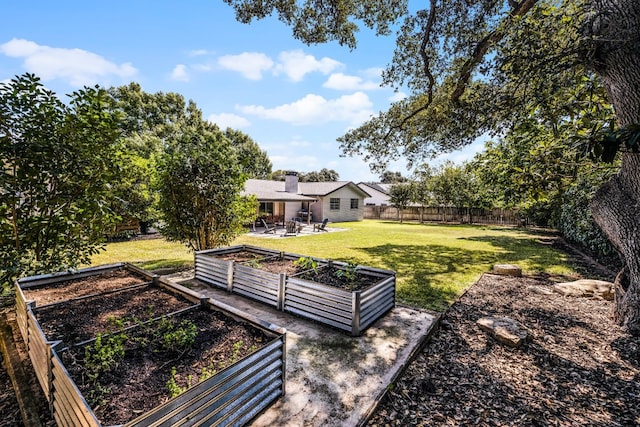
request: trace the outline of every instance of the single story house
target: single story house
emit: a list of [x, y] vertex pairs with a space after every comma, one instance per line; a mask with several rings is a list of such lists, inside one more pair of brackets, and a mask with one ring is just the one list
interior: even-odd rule
[[361, 182], [357, 184], [359, 188], [371, 195], [364, 200], [365, 206], [384, 206], [391, 205], [390, 200], [390, 189], [393, 184], [373, 183], [369, 183]]
[[276, 181], [252, 179], [247, 180], [243, 194], [248, 195], [256, 195], [259, 202], [258, 217], [273, 217], [276, 222], [288, 220], [295, 218], [303, 222], [321, 222], [326, 219], [331, 222], [358, 221], [362, 220], [364, 216], [364, 199], [371, 196], [351, 181], [319, 182], [299, 182], [297, 174], [291, 172], [286, 174], [285, 181]]

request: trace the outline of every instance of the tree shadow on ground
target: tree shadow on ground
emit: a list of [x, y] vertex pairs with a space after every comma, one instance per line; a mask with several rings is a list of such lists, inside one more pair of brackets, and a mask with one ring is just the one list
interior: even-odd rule
[[490, 251], [474, 251], [440, 245], [405, 245], [385, 244], [373, 247], [356, 248], [374, 259], [375, 265], [395, 271], [402, 284], [397, 289], [400, 301], [440, 311], [445, 309], [461, 292], [460, 285], [452, 284], [440, 285], [434, 276], [454, 273], [469, 274], [476, 270], [479, 276], [494, 260], [494, 254]]
[[[488, 272], [494, 263], [526, 263], [529, 269], [544, 271], [552, 265], [560, 265], [563, 255], [547, 246], [533, 242], [523, 230], [522, 237], [502, 236], [480, 236], [460, 239], [471, 241], [489, 243], [492, 250], [468, 249], [442, 245], [406, 245], [389, 243], [372, 247], [354, 248], [365, 253], [374, 260], [375, 265], [395, 271], [399, 279], [398, 296], [400, 301], [406, 303], [440, 311], [445, 309], [462, 293], [463, 289], [474, 281], [484, 272]], [[450, 283], [443, 283], [435, 277], [446, 274], [451, 275]]]

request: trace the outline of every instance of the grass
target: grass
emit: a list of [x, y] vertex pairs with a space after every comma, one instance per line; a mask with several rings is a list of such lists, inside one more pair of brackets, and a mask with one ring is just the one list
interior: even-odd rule
[[[512, 263], [520, 265], [525, 273], [543, 272], [568, 275], [575, 274], [564, 254], [536, 241], [540, 236], [526, 230], [491, 227], [454, 225], [450, 226], [365, 220], [361, 222], [333, 223], [329, 227], [347, 229], [346, 231], [276, 239], [266, 239], [243, 235], [236, 239], [233, 244], [248, 244], [312, 256], [352, 262], [397, 271], [397, 298], [399, 302], [418, 307], [440, 311], [448, 306], [484, 272], [489, 271], [494, 263]], [[107, 262], [130, 261], [148, 269], [185, 266], [193, 263], [193, 254], [188, 252], [182, 245], [169, 243], [159, 240], [148, 240], [108, 244], [106, 252], [94, 257], [91, 263], [95, 265]]]

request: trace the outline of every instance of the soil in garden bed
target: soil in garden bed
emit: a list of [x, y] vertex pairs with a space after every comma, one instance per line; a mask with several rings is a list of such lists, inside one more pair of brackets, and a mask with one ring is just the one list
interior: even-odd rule
[[[166, 326], [166, 320], [147, 328], [127, 332], [124, 342], [124, 354], [110, 368], [100, 372], [97, 384], [90, 380], [92, 369], [102, 357], [92, 358], [93, 362], [86, 363], [84, 347], [64, 352], [62, 356], [65, 366], [102, 423], [108, 425], [125, 423], [169, 400], [173, 391], [185, 389], [220, 371], [268, 343], [271, 339], [260, 330], [246, 323], [231, 318], [219, 312], [197, 309], [176, 317], [172, 323], [178, 326], [172, 329]], [[189, 333], [189, 324], [181, 323], [185, 320], [192, 322], [197, 332], [193, 344], [183, 350], [177, 343]], [[109, 341], [103, 340], [108, 350]], [[111, 344], [111, 349], [117, 348], [117, 344]], [[109, 350], [99, 354], [109, 354]]]
[[352, 268], [341, 268], [334, 266], [323, 266], [316, 269], [306, 270], [295, 277], [316, 282], [329, 286], [342, 289], [351, 292], [366, 289], [381, 281], [381, 277], [359, 272]]
[[103, 295], [99, 295], [80, 300], [68, 301], [36, 311], [36, 317], [47, 339], [52, 340], [61, 340], [67, 345], [81, 342], [95, 337], [100, 333], [112, 332], [194, 305], [182, 296], [175, 295], [161, 288], [149, 286]]
[[260, 270], [261, 270], [277, 274], [281, 273], [285, 273], [287, 275], [292, 275], [300, 272], [299, 268], [295, 265], [295, 261], [293, 260], [280, 259], [278, 256], [274, 258], [268, 258], [260, 261], [252, 265], [251, 263], [243, 264]]
[[253, 252], [247, 251], [239, 251], [241, 252], [228, 253], [230, 254], [216, 255], [215, 257], [226, 261], [245, 262], [252, 261], [261, 262], [265, 256], [265, 255]]
[[127, 270], [120, 270], [111, 272], [99, 274], [92, 276], [74, 279], [46, 285], [41, 287], [22, 289], [26, 299], [35, 301], [37, 306], [44, 305], [99, 293], [122, 288], [143, 283], [147, 281], [141, 276]]

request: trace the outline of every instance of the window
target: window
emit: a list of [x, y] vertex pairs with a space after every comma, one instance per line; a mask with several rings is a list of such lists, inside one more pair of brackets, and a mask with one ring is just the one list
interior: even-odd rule
[[273, 215], [274, 213], [274, 203], [272, 202], [260, 202], [259, 211], [260, 216], [264, 216]]
[[330, 210], [340, 210], [340, 199], [338, 198], [330, 198]]
[[353, 209], [358, 209], [359, 207], [359, 199], [352, 199], [354, 198], [350, 199], [350, 208]]

